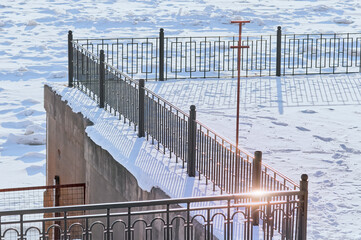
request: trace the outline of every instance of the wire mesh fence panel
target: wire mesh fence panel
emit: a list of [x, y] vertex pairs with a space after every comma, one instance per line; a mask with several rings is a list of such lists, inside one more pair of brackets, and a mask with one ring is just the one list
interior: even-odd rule
[[[17, 210], [47, 207], [78, 205], [85, 204], [85, 184], [70, 184], [66, 185], [59, 185], [45, 186], [21, 188], [0, 189], [0, 207], [1, 211]], [[20, 239], [22, 228], [23, 230], [23, 235], [27, 235], [27, 239], [40, 239], [42, 231], [50, 226], [49, 224], [44, 224], [40, 222], [33, 224], [26, 222], [30, 219], [37, 218], [48, 218], [61, 217], [60, 213], [43, 214], [37, 213], [20, 216], [9, 215], [1, 218], [1, 222], [10, 222], [4, 225], [7, 230], [1, 229], [0, 232], [2, 239]], [[52, 232], [52, 239], [61, 239], [56, 237], [58, 232], [56, 227]], [[74, 212], [72, 214], [84, 214], [80, 211]], [[24, 221], [22, 225], [15, 223], [17, 221]], [[58, 223], [53, 221], [54, 224]], [[28, 229], [25, 232], [24, 229]]]

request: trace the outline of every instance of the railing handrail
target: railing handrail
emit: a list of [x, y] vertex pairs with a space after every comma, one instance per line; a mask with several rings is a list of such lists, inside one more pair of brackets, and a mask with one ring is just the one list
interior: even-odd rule
[[12, 188], [0, 189], [0, 192], [6, 192], [21, 191], [32, 190], [47, 189], [62, 188], [79, 187], [84, 187], [87, 185], [84, 183], [76, 183], [74, 184], [66, 184], [56, 185], [40, 186], [28, 187]]
[[[80, 38], [72, 40], [74, 41], [99, 41], [103, 40], [105, 41], [110, 40], [114, 40], [141, 39], [150, 39], [154, 40], [155, 39], [159, 39], [158, 35], [153, 37], [141, 37], [131, 38], [127, 37], [109, 38]], [[286, 33], [281, 35], [285, 36], [283, 35], [290, 36], [305, 36], [310, 35], [308, 36], [317, 35], [329, 36], [340, 35], [355, 34], [359, 34], [361, 33], [354, 32], [352, 33], [311, 33], [307, 34], [303, 33]], [[210, 35], [208, 36], [166, 36], [163, 38], [193, 38], [220, 38], [218, 37], [227, 38], [235, 38], [238, 42], [238, 36], [236, 35]], [[276, 36], [276, 34], [269, 34], [261, 35], [252, 34], [248, 35], [241, 36], [244, 38], [250, 37], [271, 36]]]
[[289, 191], [277, 191], [257, 192], [247, 193], [233, 194], [214, 196], [193, 197], [183, 198], [164, 199], [139, 201], [123, 202], [96, 204], [79, 205], [55, 207], [33, 209], [13, 210], [1, 211], [0, 216], [18, 215], [20, 214], [24, 215], [29, 214], [41, 213], [60, 212], [82, 211], [87, 210], [112, 209], [110, 208], [127, 208], [142, 207], [160, 205], [167, 205], [187, 203], [202, 202], [222, 201], [235, 200], [245, 199], [250, 198], [261, 198], [286, 196], [290, 196], [303, 195], [303, 191], [299, 190], [293, 190]]

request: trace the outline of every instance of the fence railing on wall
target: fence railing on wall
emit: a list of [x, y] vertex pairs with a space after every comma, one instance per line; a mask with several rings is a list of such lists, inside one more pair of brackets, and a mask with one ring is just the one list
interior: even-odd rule
[[[222, 193], [243, 193], [253, 191], [291, 191], [299, 189], [299, 185], [266, 164], [262, 163], [262, 153], [257, 151], [254, 156], [243, 149], [235, 146], [232, 142], [214, 132], [196, 119], [196, 111], [195, 106], [191, 106], [189, 114], [183, 111], [145, 87], [145, 80], [136, 81], [106, 61], [105, 52], [101, 51], [101, 56], [97, 56], [75, 41], [69, 42], [73, 49], [73, 58], [69, 59], [73, 66], [74, 71], [71, 81], [73, 85], [81, 90], [98, 102], [99, 106], [103, 107], [127, 122], [134, 125], [134, 130], [138, 132], [139, 137], [145, 137], [161, 151], [170, 156], [174, 155], [177, 160], [182, 160], [183, 168], [187, 163], [187, 171], [189, 176], [205, 177], [206, 183], [213, 184], [214, 190], [217, 186]], [[280, 219], [273, 227], [280, 230], [282, 224]], [[283, 209], [286, 205], [279, 204], [278, 208]], [[290, 199], [290, 201], [297, 201], [297, 199]]]
[[233, 195], [156, 200], [132, 202], [75, 206], [8, 211], [0, 211], [0, 238], [12, 240], [39, 239], [53, 239], [52, 231], [59, 230], [59, 239], [129, 239], [158, 239], [163, 240], [178, 239], [223, 239], [227, 240], [236, 239], [252, 240], [255, 236], [260, 235], [260, 239], [292, 239], [306, 240], [307, 192], [307, 176], [303, 175], [300, 184], [302, 189], [298, 191], [286, 191], [255, 193], [248, 193]]
[[[238, 40], [233, 36], [175, 37], [165, 37], [162, 28], [157, 38], [125, 38], [103, 39], [75, 39], [76, 42], [95, 55], [99, 55], [102, 48], [104, 50], [107, 62], [121, 71], [134, 78], [139, 78], [160, 80], [190, 78], [216, 78], [235, 77], [237, 73], [237, 54], [235, 49], [231, 49], [231, 46], [236, 45]], [[243, 36], [242, 44], [250, 48], [242, 49], [241, 60], [241, 76], [278, 76], [285, 75], [351, 73], [361, 72], [361, 33], [329, 34], [283, 34], [279, 26], [275, 35], [255, 36]]]
[[100, 61], [105, 57], [102, 50], [99, 58], [75, 41], [69, 42], [73, 47], [73, 59], [69, 60], [73, 63], [73, 77], [75, 86], [87, 93], [97, 101], [99, 106], [107, 108], [115, 114], [134, 125], [136, 131], [138, 126], [138, 136], [144, 136], [165, 153], [174, 154], [176, 158], [183, 161], [183, 167], [186, 162], [189, 176], [195, 176], [195, 171], [199, 172], [198, 177], [204, 176], [207, 182], [219, 187], [221, 192], [232, 193], [249, 192], [252, 188], [252, 178], [254, 174], [255, 164], [261, 166], [262, 170], [257, 177], [262, 180], [261, 190], [293, 190], [299, 188], [296, 183], [267, 165], [262, 163], [262, 159], [255, 163], [255, 157], [246, 151], [237, 147], [232, 143], [219, 135], [200, 122], [196, 120], [195, 106], [191, 106], [189, 114], [181, 110], [153, 92], [144, 87], [144, 80], [136, 81], [108, 63]]

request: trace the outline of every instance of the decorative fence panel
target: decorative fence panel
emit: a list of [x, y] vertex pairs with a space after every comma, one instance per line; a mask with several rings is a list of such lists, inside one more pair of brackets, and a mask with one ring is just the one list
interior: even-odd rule
[[282, 75], [311, 74], [324, 74], [347, 73], [354, 73], [361, 72], [361, 34], [352, 34], [349, 33], [345, 34], [306, 34], [284, 35], [282, 38]]
[[[59, 239], [108, 239], [125, 239], [129, 240], [150, 239], [168, 240], [173, 239], [223, 239], [227, 240], [236, 239], [252, 240], [256, 236], [260, 239], [306, 239], [305, 231], [306, 227], [305, 223], [307, 208], [307, 191], [269, 192], [248, 194], [226, 195], [220, 196], [157, 200], [134, 202], [103, 204], [97, 204], [69, 207], [46, 208], [16, 211], [0, 211], [0, 237], [7, 240], [42, 239], [54, 239], [52, 233], [55, 229], [59, 229]], [[301, 185], [308, 184], [301, 180]], [[43, 216], [56, 216], [48, 218]], [[280, 206], [284, 206], [281, 210]]]
[[[237, 76], [237, 49], [230, 49], [238, 44], [238, 39], [233, 36], [177, 37], [165, 37], [161, 33], [159, 38], [126, 38], [104, 39], [76, 39], [78, 43], [93, 54], [99, 55], [100, 48], [104, 50], [106, 57], [105, 61], [116, 68], [134, 78], [139, 78], [160, 80], [192, 78], [221, 78]], [[361, 34], [357, 33], [337, 34], [282, 34], [279, 29], [277, 35], [255, 36], [245, 36], [242, 40], [242, 45], [250, 47], [241, 50], [241, 76], [273, 76], [306, 74], [318, 74], [351, 73], [361, 72]], [[279, 65], [279, 74], [276, 70]]]

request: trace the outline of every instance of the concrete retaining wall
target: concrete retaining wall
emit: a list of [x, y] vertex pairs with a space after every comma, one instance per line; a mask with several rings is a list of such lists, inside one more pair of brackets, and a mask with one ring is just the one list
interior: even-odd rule
[[84, 118], [81, 113], [74, 113], [67, 103], [61, 100], [61, 96], [56, 94], [49, 86], [44, 86], [44, 103], [47, 114], [47, 185], [53, 185], [54, 177], [59, 175], [61, 184], [80, 183], [85, 182], [87, 187], [86, 190], [86, 203], [95, 203], [144, 200], [169, 198], [160, 188], [153, 188], [150, 192], [144, 191], [139, 187], [135, 178], [129, 171], [116, 161], [113, 158], [110, 154], [92, 141], [86, 134], [85, 129], [87, 126], [92, 125], [92, 122]]
[[[44, 103], [47, 115], [47, 185], [53, 185], [55, 176], [59, 176], [61, 184], [82, 183], [86, 183], [86, 203], [90, 204], [94, 203], [115, 202], [146, 200], [170, 198], [161, 189], [153, 187], [150, 192], [145, 191], [140, 188], [135, 177], [124, 167], [119, 163], [106, 151], [92, 141], [87, 135], [85, 131], [86, 127], [94, 124], [85, 118], [81, 113], [74, 113], [67, 103], [61, 100], [61, 96], [55, 93], [49, 86], [44, 86]], [[183, 239], [184, 229], [180, 220], [176, 220], [173, 226], [173, 233], [176, 237], [173, 239]], [[195, 221], [193, 230], [197, 240], [203, 238], [204, 228]], [[163, 235], [164, 228], [159, 226], [159, 231], [154, 231], [153, 234], [158, 235]], [[137, 231], [135, 231], [139, 238], [142, 234]], [[152, 218], [152, 215], [145, 218], [148, 219]]]

